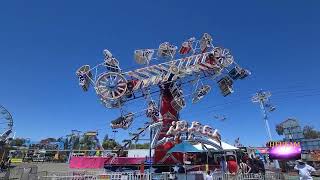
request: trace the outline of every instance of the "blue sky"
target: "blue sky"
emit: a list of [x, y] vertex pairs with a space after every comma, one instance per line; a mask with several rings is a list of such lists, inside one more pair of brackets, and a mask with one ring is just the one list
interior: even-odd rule
[[[274, 95], [271, 101], [278, 109], [269, 116], [271, 127], [289, 117], [295, 117], [304, 125], [310, 124], [320, 129], [319, 111], [320, 87], [318, 82], [320, 62], [318, 54], [320, 50], [320, 20], [319, 1], [275, 1], [172, 1], [168, 0], [156, 1], [98, 1], [2, 1], [0, 7], [0, 62], [1, 70], [0, 103], [10, 110], [14, 118], [14, 128], [17, 136], [30, 138], [36, 140], [47, 137], [57, 137], [65, 135], [73, 129], [85, 131], [98, 129], [101, 136], [112, 131], [109, 126], [110, 121], [119, 115], [118, 111], [105, 109], [98, 101], [93, 90], [83, 93], [78, 85], [75, 70], [83, 64], [94, 65], [102, 61], [102, 50], [108, 48], [119, 60], [123, 68], [134, 66], [133, 51], [140, 48], [156, 48], [161, 42], [168, 41], [178, 45], [186, 39], [192, 36], [200, 37], [206, 31], [214, 37], [214, 44], [230, 48], [237, 62], [252, 71], [252, 76], [246, 80], [235, 82], [235, 94], [225, 98], [221, 96], [216, 86], [210, 95], [197, 105], [190, 105], [181, 112], [181, 117], [189, 121], [198, 120], [205, 124], [209, 124], [219, 129], [224, 140], [231, 142], [238, 136], [243, 144], [260, 145], [266, 141], [267, 137], [258, 105], [250, 103], [250, 98], [258, 89], [270, 90]], [[134, 131], [146, 119], [137, 118], [130, 130]], [[213, 115], [226, 115], [227, 119], [224, 123], [213, 119]], [[116, 138], [121, 139], [126, 137], [127, 132], [120, 130]], [[142, 101], [135, 106], [143, 106]], [[273, 130], [274, 138], [279, 138]]]

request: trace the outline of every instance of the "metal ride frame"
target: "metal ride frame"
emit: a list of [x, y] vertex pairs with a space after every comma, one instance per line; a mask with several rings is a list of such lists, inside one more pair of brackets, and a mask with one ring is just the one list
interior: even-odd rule
[[[2, 127], [1, 126], [0, 142], [1, 144], [6, 143], [8, 139], [10, 134], [12, 133], [13, 123], [13, 119], [11, 113], [4, 107], [0, 105], [0, 123]], [[5, 127], [2, 126], [4, 125]]]
[[[229, 50], [224, 48], [213, 46], [212, 41], [212, 37], [205, 32], [199, 41], [193, 37], [182, 43], [179, 49], [175, 46], [167, 42], [161, 43], [158, 49], [142, 49], [134, 51], [134, 57], [137, 63], [146, 66], [144, 67], [127, 71], [122, 70], [119, 65], [119, 61], [113, 56], [109, 50], [104, 50], [104, 62], [97, 65], [92, 68], [87, 64], [79, 68], [76, 73], [79, 79], [79, 83], [83, 90], [87, 91], [91, 84], [94, 88], [103, 105], [107, 108], [118, 108], [122, 110], [124, 104], [131, 100], [144, 97], [148, 104], [147, 108], [144, 110], [150, 121], [146, 123], [144, 127], [139, 130], [131, 140], [125, 140], [125, 146], [129, 145], [133, 140], [139, 140], [139, 135], [150, 127], [152, 138], [152, 148], [155, 148], [155, 162], [172, 162], [183, 157], [172, 157], [171, 160], [163, 159], [167, 151], [180, 141], [184, 139], [199, 141], [203, 143], [208, 143], [208, 138], [212, 138], [220, 142], [221, 137], [217, 130], [207, 126], [203, 126], [198, 122], [193, 122], [189, 129], [186, 122], [179, 119], [179, 111], [186, 107], [185, 96], [181, 85], [196, 82], [197, 88], [192, 94], [192, 103], [197, 103], [211, 90], [211, 86], [202, 84], [202, 79], [209, 78], [217, 82], [223, 96], [227, 96], [233, 92], [233, 81], [247, 77], [251, 72], [239, 66], [234, 60]], [[127, 129], [131, 124], [136, 113], [128, 113], [111, 122], [111, 127]], [[160, 92], [160, 103], [158, 104], [152, 100], [151, 94]], [[193, 136], [185, 136], [189, 133], [194, 134]], [[198, 87], [198, 82], [201, 82], [202, 86]], [[160, 60], [164, 62], [157, 63]]]

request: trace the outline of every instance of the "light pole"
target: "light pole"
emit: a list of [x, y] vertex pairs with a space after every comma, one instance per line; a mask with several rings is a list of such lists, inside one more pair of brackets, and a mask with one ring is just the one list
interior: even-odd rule
[[[271, 112], [275, 110], [274, 105], [273, 107], [270, 103], [269, 105], [269, 98], [271, 97], [271, 93], [260, 90], [253, 96], [251, 100], [252, 100], [253, 103], [259, 103], [260, 107], [261, 110], [263, 115], [263, 119], [265, 123], [266, 130], [268, 135], [269, 141], [272, 141], [272, 136], [268, 120], [268, 112]], [[279, 169], [279, 164], [277, 160], [275, 160], [274, 163], [276, 168]]]
[[116, 133], [119, 131], [116, 130], [111, 131], [113, 132], [113, 140], [116, 141], [115, 137], [116, 139]]
[[251, 99], [253, 103], [259, 103], [260, 107], [261, 110], [263, 115], [263, 119], [265, 123], [265, 125], [269, 140], [272, 141], [272, 136], [271, 131], [269, 126], [267, 110], [266, 111], [266, 107], [268, 107], [270, 112], [274, 110], [275, 108], [268, 103], [270, 96], [271, 98], [271, 93], [269, 92], [259, 91]]
[[150, 180], [152, 177], [152, 173], [151, 175], [152, 171], [151, 172], [152, 164], [152, 152], [151, 145], [153, 132], [151, 128], [149, 128], [150, 133], [149, 136], [149, 170]]

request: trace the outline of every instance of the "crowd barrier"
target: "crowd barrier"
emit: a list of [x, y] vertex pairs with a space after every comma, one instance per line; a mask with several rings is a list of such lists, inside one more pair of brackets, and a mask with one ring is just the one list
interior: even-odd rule
[[99, 180], [97, 176], [89, 175], [85, 176], [47, 176], [41, 177], [38, 179], [43, 180]]
[[57, 177], [64, 176], [82, 176], [89, 175], [93, 176], [95, 175], [104, 174], [104, 171], [98, 171], [82, 170], [78, 170], [74, 171], [59, 171], [49, 172], [48, 171], [47, 176], [59, 176]]
[[[39, 179], [48, 180], [168, 180], [172, 179], [172, 174], [168, 173], [164, 173], [160, 174], [154, 173], [150, 176], [149, 173], [140, 174], [142, 173], [127, 173], [115, 172], [113, 173], [107, 173], [96, 175], [90, 175], [86, 174], [80, 175], [68, 175], [62, 174], [56, 173], [51, 173], [50, 175], [39, 177]], [[273, 173], [269, 172], [264, 174], [240, 174], [232, 175], [227, 173], [225, 174], [217, 173], [213, 174], [213, 180], [280, 180], [285, 178], [279, 173]], [[203, 173], [195, 173], [191, 174], [175, 174], [176, 180], [186, 180], [184, 179], [193, 180], [199, 180], [203, 179], [204, 175]]]
[[227, 174], [214, 175], [213, 178], [213, 180], [279, 180], [283, 179], [283, 178], [280, 173], [271, 173], [259, 174], [261, 173], [255, 174], [251, 173], [245, 174], [238, 174], [234, 175], [230, 174], [227, 173]]

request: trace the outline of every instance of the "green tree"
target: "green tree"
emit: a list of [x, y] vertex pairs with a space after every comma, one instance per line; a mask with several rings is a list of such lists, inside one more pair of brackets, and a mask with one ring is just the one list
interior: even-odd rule
[[23, 138], [17, 138], [13, 139], [10, 143], [11, 146], [23, 146], [26, 142], [27, 141]]
[[91, 136], [84, 136], [80, 141], [80, 149], [85, 150], [91, 150], [93, 146], [94, 148], [96, 145], [96, 143]]
[[47, 144], [52, 142], [56, 142], [57, 140], [54, 138], [47, 138], [40, 141], [41, 144]]
[[303, 130], [303, 134], [305, 139], [313, 139], [320, 138], [320, 132], [316, 130], [315, 130], [313, 126], [308, 126], [308, 125], [304, 127]]
[[136, 144], [135, 147], [137, 149], [149, 149], [149, 143], [146, 143], [142, 144]]
[[102, 146], [104, 149], [113, 149], [120, 146], [116, 141], [108, 139], [108, 140], [103, 141]]
[[104, 137], [103, 142], [109, 140], [109, 137], [107, 133]]
[[75, 149], [79, 149], [80, 145], [80, 137], [78, 136], [72, 136], [69, 141], [66, 142], [69, 144], [69, 148], [72, 148], [72, 146], [75, 151]]

